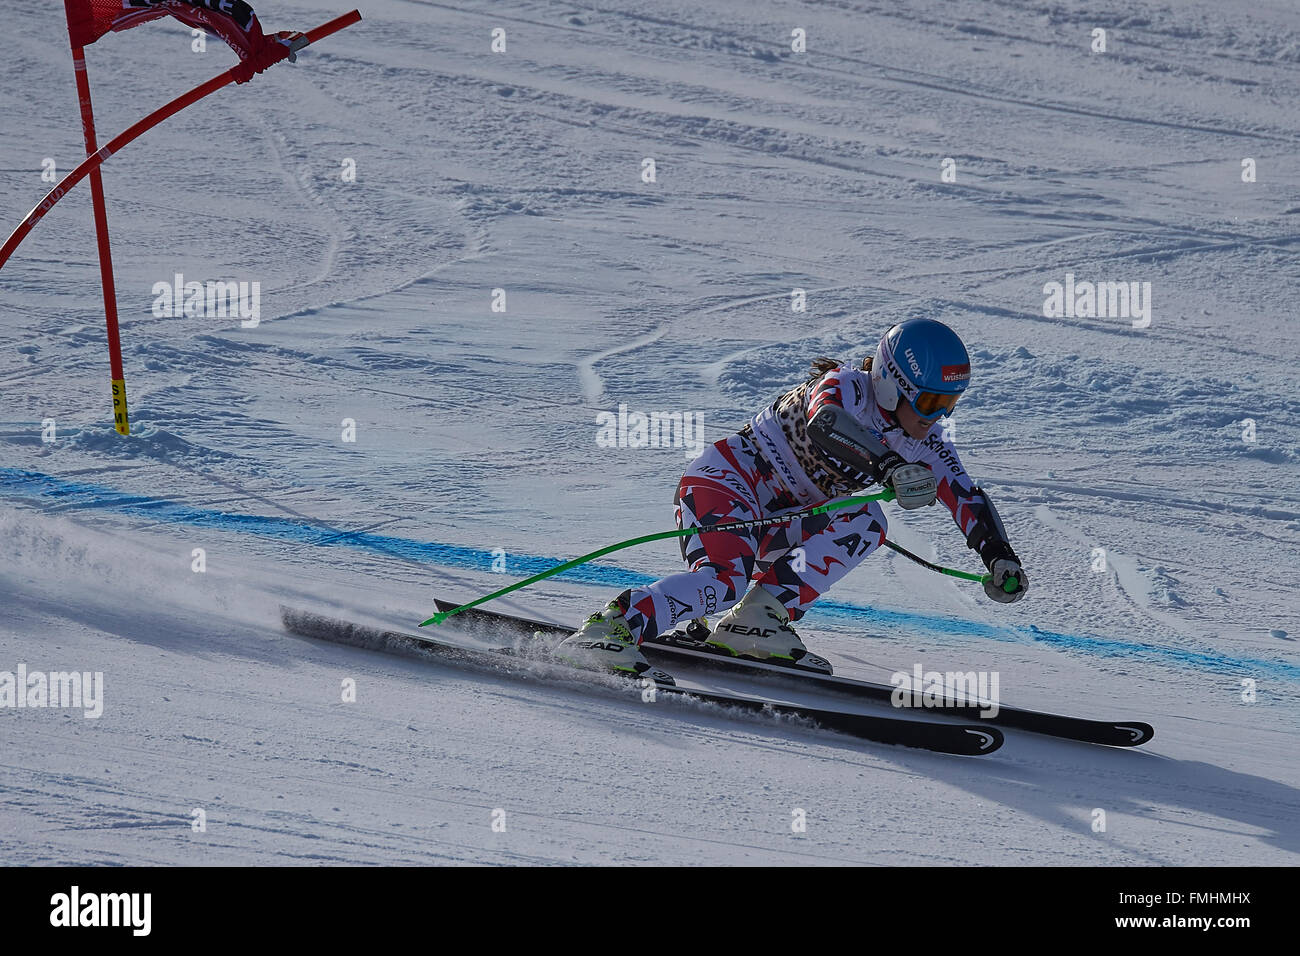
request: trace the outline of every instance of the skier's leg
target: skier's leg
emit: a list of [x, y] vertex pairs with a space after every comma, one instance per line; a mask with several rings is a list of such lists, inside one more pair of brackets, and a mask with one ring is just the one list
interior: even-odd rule
[[812, 516], [801, 520], [796, 534], [799, 544], [773, 562], [769, 569], [759, 577], [758, 584], [774, 596], [786, 609], [792, 621], [798, 621], [814, 601], [883, 544], [887, 530], [887, 520], [878, 502], [870, 502], [861, 508], [849, 511]]
[[791, 626], [818, 597], [879, 546], [885, 537], [886, 519], [875, 502], [847, 513], [812, 515], [790, 524], [783, 535], [764, 540], [758, 563], [762, 569], [749, 593], [716, 623], [706, 642], [734, 655], [778, 662], [800, 661], [808, 650]]
[[775, 478], [773, 469], [749, 437], [739, 433], [714, 445], [692, 463], [680, 482], [676, 497], [676, 521], [679, 528], [700, 528], [700, 533], [681, 539], [681, 553], [690, 570], [664, 578], [647, 587], [634, 589], [627, 595], [629, 627], [642, 639], [652, 638], [684, 621], [726, 611], [742, 599], [756, 573], [761, 573], [760, 553], [781, 551], [770, 544], [773, 540], [784, 542], [787, 531], [781, 524], [744, 531], [707, 532], [710, 526], [767, 516], [797, 507], [793, 498]]
[[653, 638], [683, 622], [724, 611], [741, 599], [752, 577], [758, 552], [758, 531], [749, 533], [729, 531], [709, 533], [706, 529], [711, 525], [754, 518], [758, 513], [752, 503], [741, 498], [713, 476], [688, 471], [678, 488], [676, 516], [678, 528], [693, 527], [701, 529], [699, 533], [682, 539], [683, 558], [690, 564], [689, 570], [664, 577], [650, 585], [626, 591], [626, 618], [629, 628], [640, 640]]
[[746, 442], [736, 435], [707, 448], [690, 466], [679, 484], [676, 497], [676, 519], [679, 528], [700, 527], [702, 532], [682, 539], [682, 556], [691, 564], [688, 571], [670, 576], [645, 587], [624, 591], [556, 648], [556, 655], [580, 666], [639, 672], [649, 666], [637, 646], [643, 638], [653, 637], [677, 623], [727, 608], [742, 596], [754, 571], [759, 533], [709, 532], [702, 530], [711, 525], [760, 516], [762, 496], [755, 486], [758, 470], [746, 467]]

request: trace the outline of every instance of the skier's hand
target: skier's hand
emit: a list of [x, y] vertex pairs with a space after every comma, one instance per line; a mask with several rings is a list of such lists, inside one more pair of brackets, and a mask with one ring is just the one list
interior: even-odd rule
[[984, 589], [987, 596], [1000, 603], [1013, 603], [1022, 599], [1027, 589], [1027, 577], [1018, 560], [1011, 558], [997, 558], [990, 566], [991, 577], [983, 583]]
[[879, 462], [880, 482], [895, 491], [895, 500], [904, 509], [911, 510], [935, 503], [937, 491], [937, 480], [928, 466], [922, 463], [907, 463], [895, 452], [890, 452]]

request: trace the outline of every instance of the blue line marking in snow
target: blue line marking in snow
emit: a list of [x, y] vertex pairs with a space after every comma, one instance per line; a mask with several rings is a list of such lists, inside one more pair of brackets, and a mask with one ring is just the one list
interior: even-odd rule
[[[0, 468], [0, 495], [70, 510], [102, 510], [180, 525], [241, 532], [299, 544], [350, 547], [382, 555], [392, 555], [468, 570], [487, 570], [493, 559], [493, 553], [480, 549], [363, 532], [349, 532], [290, 519], [256, 515], [243, 515], [198, 508], [165, 499], [129, 494], [104, 487], [11, 468]], [[995, 640], [1012, 643], [1041, 642], [1066, 650], [1114, 658], [1124, 657], [1179, 665], [1218, 673], [1236, 671], [1300, 681], [1300, 667], [1285, 661], [1245, 658], [1086, 635], [1061, 633], [1036, 627], [1002, 626], [955, 618], [863, 606], [826, 599], [817, 603], [818, 614], [874, 625], [922, 630], [934, 635]], [[647, 585], [656, 579], [649, 575], [609, 565], [587, 564], [557, 575], [557, 579], [611, 588]], [[514, 555], [511, 563], [526, 577], [561, 563], [563, 559]]]

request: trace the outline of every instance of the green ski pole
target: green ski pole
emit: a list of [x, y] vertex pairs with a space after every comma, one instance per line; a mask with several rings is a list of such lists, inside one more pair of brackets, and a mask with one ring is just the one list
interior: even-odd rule
[[[991, 578], [991, 574], [979, 574], [948, 568], [928, 561], [887, 539], [884, 543], [888, 547], [917, 563], [931, 570], [944, 574], [980, 583], [984, 583]], [[1012, 593], [1016, 588], [1011, 586], [1007, 593]], [[1011, 583], [1010, 578], [1007, 583]]]
[[725, 523], [703, 528], [685, 528], [651, 534], [619, 542], [561, 564], [449, 610], [438, 612], [418, 625], [440, 624], [449, 617], [462, 611], [477, 606], [615, 551], [654, 541], [689, 536], [694, 534], [747, 529], [786, 522], [874, 501], [889, 501], [894, 499], [893, 489], [870, 495], [854, 496], [834, 501], [803, 511], [778, 516]]

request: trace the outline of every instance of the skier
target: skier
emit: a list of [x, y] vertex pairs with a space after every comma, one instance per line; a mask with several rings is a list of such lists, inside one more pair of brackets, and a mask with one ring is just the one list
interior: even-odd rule
[[638, 648], [640, 642], [698, 618], [724, 612], [706, 641], [728, 654], [777, 663], [794, 663], [808, 652], [792, 626], [820, 596], [885, 542], [887, 522], [878, 502], [748, 530], [708, 532], [709, 526], [803, 510], [876, 484], [893, 490], [900, 507], [911, 510], [943, 501], [971, 549], [977, 551], [991, 574], [983, 590], [1001, 604], [1019, 601], [1027, 590], [1027, 577], [988, 494], [973, 484], [938, 420], [951, 412], [970, 381], [969, 355], [955, 331], [933, 319], [913, 319], [891, 327], [858, 369], [826, 358], [815, 359], [810, 377], [762, 410], [736, 434], [709, 446], [688, 468], [678, 486], [675, 502], [677, 527], [700, 529], [680, 542], [688, 570], [621, 593], [554, 649], [557, 656], [577, 666], [638, 674], [651, 667]]

